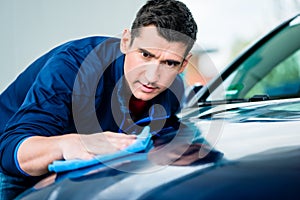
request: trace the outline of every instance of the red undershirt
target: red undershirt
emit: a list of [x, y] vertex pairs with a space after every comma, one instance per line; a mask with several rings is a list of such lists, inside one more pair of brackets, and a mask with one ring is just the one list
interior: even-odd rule
[[148, 102], [146, 101], [141, 100], [136, 98], [137, 97], [132, 96], [130, 99], [129, 104], [129, 110], [131, 111], [132, 117], [133, 119], [141, 117], [141, 115], [145, 113], [146, 110], [147, 112], [148, 106]]

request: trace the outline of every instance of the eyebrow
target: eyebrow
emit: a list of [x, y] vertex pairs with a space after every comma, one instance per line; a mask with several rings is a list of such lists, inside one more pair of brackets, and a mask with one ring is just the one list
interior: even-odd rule
[[[145, 49], [141, 48], [137, 49], [142, 52], [144, 52], [148, 54], [149, 54], [150, 57], [155, 57], [153, 58], [157, 57], [152, 53]], [[182, 62], [175, 60], [168, 59], [163, 61], [164, 62], [171, 62], [175, 64], [176, 65], [180, 65]]]

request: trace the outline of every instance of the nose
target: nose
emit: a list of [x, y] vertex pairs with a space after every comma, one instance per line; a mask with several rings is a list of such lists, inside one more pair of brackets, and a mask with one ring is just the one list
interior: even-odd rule
[[154, 83], [158, 82], [158, 81], [160, 77], [160, 64], [161, 63], [157, 62], [146, 66], [145, 73], [145, 77], [147, 82], [148, 80], [148, 83]]

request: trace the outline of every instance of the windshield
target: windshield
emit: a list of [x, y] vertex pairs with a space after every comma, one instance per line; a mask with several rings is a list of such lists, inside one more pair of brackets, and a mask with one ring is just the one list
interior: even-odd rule
[[249, 99], [256, 95], [265, 95], [273, 99], [291, 98], [300, 96], [300, 37], [299, 39], [300, 31], [300, 24], [295, 24], [287, 27], [270, 39], [250, 56], [232, 73], [224, 80], [222, 84], [218, 87], [208, 96], [207, 101], [227, 100], [238, 99]]

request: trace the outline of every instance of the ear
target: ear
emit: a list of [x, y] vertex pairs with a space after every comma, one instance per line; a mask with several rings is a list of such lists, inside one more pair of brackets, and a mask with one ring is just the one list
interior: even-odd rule
[[181, 68], [180, 68], [178, 73], [182, 73], [185, 69], [188, 64], [191, 57], [192, 57], [192, 53], [188, 53], [188, 54], [183, 61]]
[[130, 33], [129, 29], [125, 29], [123, 32], [121, 40], [120, 49], [123, 54], [125, 54], [128, 50], [130, 46], [131, 40], [131, 31]]

